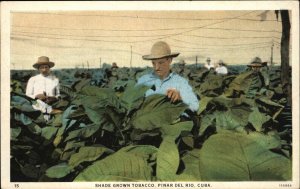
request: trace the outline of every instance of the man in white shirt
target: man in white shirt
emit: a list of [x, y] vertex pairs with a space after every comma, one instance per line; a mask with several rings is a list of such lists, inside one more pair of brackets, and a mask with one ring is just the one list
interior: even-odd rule
[[214, 69], [214, 65], [212, 64], [211, 63], [211, 59], [208, 57], [206, 61], [208, 63], [205, 64], [205, 68], [209, 69], [207, 70]]
[[50, 68], [51, 68], [55, 65], [54, 63], [49, 61], [49, 58], [45, 56], [42, 56], [38, 58], [38, 61], [32, 66], [35, 68], [40, 72], [40, 74], [32, 77], [29, 80], [27, 84], [26, 91], [26, 95], [34, 99], [37, 99], [37, 104], [33, 105], [34, 108], [43, 112], [44, 113], [54, 113], [51, 106], [49, 106], [58, 100], [60, 96], [59, 85], [59, 80], [55, 76], [51, 74]]
[[221, 60], [220, 59], [217, 63], [217, 65], [216, 69], [215, 69], [217, 74], [221, 75], [225, 75], [228, 74], [228, 70], [225, 65], [223, 61]]

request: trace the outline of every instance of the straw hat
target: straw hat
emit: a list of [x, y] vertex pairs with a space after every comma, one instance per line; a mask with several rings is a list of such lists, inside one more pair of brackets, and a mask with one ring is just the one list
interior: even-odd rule
[[186, 64], [184, 60], [180, 60], [178, 63], [178, 64], [183, 65], [185, 65]]
[[226, 64], [222, 61], [224, 60], [218, 60], [217, 64], [220, 65], [221, 65], [225, 66]]
[[145, 55], [141, 57], [145, 60], [151, 60], [163, 58], [172, 57], [176, 57], [181, 53], [171, 53], [171, 50], [169, 46], [166, 42], [160, 41], [154, 44], [151, 49], [151, 54], [149, 55]]
[[112, 68], [119, 68], [115, 62], [114, 63], [113, 61], [111, 69]]
[[258, 57], [254, 57], [256, 58], [253, 58], [249, 65], [246, 66], [251, 67], [261, 67], [265, 66], [267, 62], [262, 62], [262, 60]]
[[49, 65], [50, 68], [54, 66], [55, 65], [54, 62], [50, 62], [48, 57], [44, 56], [40, 56], [42, 57], [39, 57], [37, 62], [32, 66], [37, 69], [38, 69], [40, 65]]

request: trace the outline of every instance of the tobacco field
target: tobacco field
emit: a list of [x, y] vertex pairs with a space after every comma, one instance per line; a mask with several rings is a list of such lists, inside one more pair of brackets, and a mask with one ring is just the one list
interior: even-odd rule
[[[146, 98], [144, 94], [151, 87], [135, 85], [138, 78], [152, 69], [144, 68], [120, 68], [107, 74], [104, 69], [86, 70], [54, 70], [55, 75], [60, 79], [61, 87], [61, 99], [52, 107], [62, 110], [61, 114], [53, 115], [49, 122], [45, 122], [42, 113], [33, 109], [32, 105], [36, 101], [25, 96], [26, 82], [35, 73], [30, 71], [11, 71], [10, 128], [10, 151], [11, 181], [34, 182], [72, 182], [95, 181], [279, 181], [292, 180], [292, 118], [291, 107], [286, 105], [286, 97], [282, 90], [280, 79], [280, 67], [271, 67], [269, 71], [269, 86], [262, 88], [250, 97], [246, 95], [249, 91], [254, 80], [251, 72], [231, 69], [231, 73], [225, 76], [218, 75], [205, 69], [186, 66], [184, 71], [174, 65], [173, 69], [184, 77], [188, 79], [201, 102], [198, 111], [192, 114], [186, 110], [187, 106], [181, 102], [171, 103], [165, 95], [153, 95]], [[188, 114], [189, 118], [185, 117], [183, 113]]]

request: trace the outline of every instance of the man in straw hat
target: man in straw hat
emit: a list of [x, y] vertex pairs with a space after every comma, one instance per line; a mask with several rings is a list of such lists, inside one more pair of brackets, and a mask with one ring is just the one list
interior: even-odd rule
[[197, 111], [199, 107], [199, 102], [197, 98], [187, 80], [177, 74], [170, 71], [170, 66], [173, 57], [177, 57], [180, 53], [172, 53], [169, 46], [166, 42], [160, 41], [154, 44], [151, 49], [151, 54], [141, 57], [145, 60], [151, 60], [153, 66], [154, 72], [145, 75], [138, 79], [137, 85], [138, 84], [149, 86], [155, 86], [155, 89], [150, 89], [146, 92], [146, 96], [154, 94], [165, 94], [170, 98], [171, 102], [175, 102], [181, 100], [188, 105], [190, 110]]
[[260, 92], [263, 88], [267, 88], [269, 84], [269, 78], [268, 73], [261, 69], [264, 68], [267, 66], [267, 62], [262, 62], [261, 58], [257, 57], [254, 57], [251, 61], [249, 65], [247, 65], [247, 66], [252, 69], [249, 71], [254, 72], [250, 75], [252, 76], [252, 80], [251, 85], [248, 91], [247, 92], [247, 97], [253, 97], [259, 94]]
[[217, 66], [215, 70], [217, 74], [221, 75], [225, 75], [228, 74], [228, 70], [227, 67], [226, 67], [224, 62], [222, 61], [224, 60], [220, 60], [217, 62]]
[[256, 71], [256, 72], [260, 71], [261, 68], [267, 65], [267, 62], [262, 62], [261, 58], [257, 57], [254, 57], [251, 61], [249, 65], [246, 65], [252, 69], [250, 70]]
[[58, 110], [53, 110], [51, 106], [49, 106], [58, 100], [60, 96], [59, 85], [59, 80], [55, 76], [51, 74], [50, 68], [52, 68], [55, 64], [49, 60], [49, 58], [45, 56], [41, 56], [35, 64], [33, 64], [33, 67], [38, 70], [40, 74], [32, 77], [29, 80], [27, 84], [26, 91], [26, 95], [32, 98], [37, 100], [37, 104], [33, 105], [33, 109], [34, 108], [41, 111], [45, 114], [47, 115], [49, 114], [53, 114], [58, 112]]
[[211, 65], [211, 60], [209, 56], [206, 61], [205, 68], [209, 70], [214, 69], [214, 65], [212, 63]]

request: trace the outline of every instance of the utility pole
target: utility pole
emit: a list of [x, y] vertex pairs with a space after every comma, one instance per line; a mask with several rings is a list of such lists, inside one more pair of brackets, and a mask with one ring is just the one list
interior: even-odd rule
[[102, 65], [101, 59], [100, 57], [100, 68], [102, 67], [101, 63]]
[[273, 50], [274, 44], [272, 39], [271, 53], [271, 61], [270, 59], [271, 63], [271, 66], [273, 66]]
[[82, 67], [84, 70], [84, 63], [82, 63]]
[[290, 25], [289, 11], [287, 10], [280, 10], [280, 12], [282, 23], [282, 28], [281, 47], [281, 82], [284, 94], [287, 94], [287, 105], [291, 105], [292, 103], [292, 91], [290, 73], [289, 56], [290, 58], [289, 51], [290, 33], [291, 23]]
[[197, 69], [197, 65], [198, 61], [197, 63], [198, 59], [198, 56], [196, 56], [196, 67]]
[[132, 45], [129, 47], [131, 48], [130, 61], [130, 68], [132, 68]]
[[89, 71], [89, 62], [87, 60], [87, 68]]

